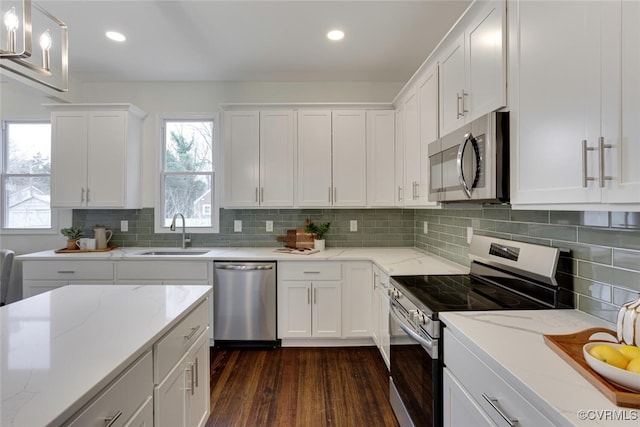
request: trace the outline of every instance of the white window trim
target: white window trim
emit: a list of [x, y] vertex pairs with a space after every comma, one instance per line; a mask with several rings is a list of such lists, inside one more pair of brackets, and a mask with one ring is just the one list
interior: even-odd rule
[[[50, 207], [51, 211], [51, 228], [4, 228], [4, 207], [3, 205], [0, 214], [0, 235], [27, 235], [31, 236], [40, 235], [55, 235], [60, 233], [59, 229], [67, 225], [61, 225], [63, 222], [66, 223], [70, 215], [60, 213], [60, 209]], [[5, 176], [4, 167], [7, 154], [7, 148], [8, 144], [5, 143], [6, 133], [6, 123], [51, 123], [50, 117], [41, 119], [33, 118], [26, 119], [16, 118], [10, 118], [2, 119], [0, 125], [1, 125], [0, 140], [1, 147], [0, 152], [0, 200], [4, 204], [5, 196]]]
[[[167, 227], [163, 226], [162, 203], [164, 199], [162, 192], [161, 172], [164, 165], [164, 131], [163, 129], [165, 120], [212, 120], [214, 124], [213, 127], [213, 146], [212, 150], [214, 171], [212, 187], [214, 191], [211, 210], [214, 213], [211, 227], [186, 227], [185, 232], [192, 234], [219, 234], [220, 207], [221, 175], [220, 165], [221, 166], [220, 156], [221, 152], [220, 113], [181, 113], [169, 114], [165, 113], [156, 115], [156, 128], [158, 132], [158, 139], [160, 143], [157, 147], [156, 166], [154, 175], [156, 186], [155, 192], [156, 198], [154, 205], [154, 233], [158, 234], [177, 233], [178, 231], [173, 232]], [[179, 220], [176, 225], [182, 231], [181, 224]]]

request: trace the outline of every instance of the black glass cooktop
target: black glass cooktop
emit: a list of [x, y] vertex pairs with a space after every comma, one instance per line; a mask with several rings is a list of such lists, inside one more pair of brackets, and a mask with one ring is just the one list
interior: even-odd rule
[[526, 295], [469, 275], [416, 275], [414, 276], [392, 276], [393, 285], [397, 285], [404, 295], [417, 306], [428, 313], [435, 313], [443, 311], [505, 310], [558, 308], [556, 290], [547, 288], [539, 288], [528, 285], [523, 289], [521, 283], [518, 289], [527, 291]]

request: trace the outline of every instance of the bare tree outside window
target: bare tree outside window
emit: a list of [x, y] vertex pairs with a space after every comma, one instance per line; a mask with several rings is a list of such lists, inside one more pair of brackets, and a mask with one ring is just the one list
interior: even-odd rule
[[164, 128], [164, 155], [162, 183], [164, 201], [163, 208], [163, 226], [168, 227], [174, 215], [179, 212], [185, 216], [186, 227], [211, 227], [213, 219], [211, 207], [213, 203], [214, 179], [213, 156], [213, 121], [191, 120], [166, 120]]
[[5, 122], [3, 136], [2, 192], [2, 227], [6, 229], [40, 229], [51, 228], [52, 220], [52, 213], [50, 205], [51, 139], [51, 123], [35, 122]]

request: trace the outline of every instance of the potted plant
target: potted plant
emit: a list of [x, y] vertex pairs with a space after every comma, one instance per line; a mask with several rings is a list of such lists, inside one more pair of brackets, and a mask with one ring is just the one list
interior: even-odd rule
[[308, 219], [304, 230], [314, 236], [314, 248], [320, 250], [325, 250], [325, 243], [324, 236], [328, 231], [330, 227], [331, 222], [316, 224], [309, 220]]
[[73, 227], [63, 228], [60, 230], [62, 235], [67, 236], [67, 249], [73, 250], [74, 249], [78, 249], [77, 245], [77, 241], [83, 234], [82, 229]]

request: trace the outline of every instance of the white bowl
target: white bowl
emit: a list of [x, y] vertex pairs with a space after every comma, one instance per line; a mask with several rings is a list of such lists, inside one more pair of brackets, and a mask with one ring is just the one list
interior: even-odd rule
[[583, 345], [583, 351], [584, 357], [588, 365], [595, 371], [609, 381], [634, 392], [640, 392], [640, 374], [615, 367], [597, 359], [589, 354], [589, 350], [596, 345], [605, 344], [616, 348], [625, 345], [605, 342], [591, 342]]

